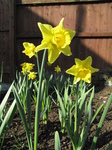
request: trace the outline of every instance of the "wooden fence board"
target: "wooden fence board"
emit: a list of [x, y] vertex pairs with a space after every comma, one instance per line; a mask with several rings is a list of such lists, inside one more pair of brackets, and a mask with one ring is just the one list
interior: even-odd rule
[[[77, 31], [78, 34], [76, 35], [90, 36], [94, 35], [95, 36], [112, 36], [112, 30], [111, 25], [112, 27], [112, 22], [110, 18], [112, 17], [112, 3], [106, 3], [108, 4], [102, 3], [104, 4], [91, 4], [85, 5], [87, 4], [77, 5], [65, 5], [41, 6], [30, 6], [18, 7], [17, 10], [17, 36], [21, 34], [27, 33], [33, 36], [37, 36], [33, 34], [41, 35], [39, 33], [39, 31], [37, 26], [37, 22], [48, 23], [49, 23], [54, 26], [55, 25], [57, 25], [61, 18], [64, 17], [65, 19], [64, 23], [66, 28], [71, 28]], [[19, 20], [22, 23], [20, 24], [19, 25]], [[106, 7], [106, 10], [103, 8]]]
[[77, 3], [81, 2], [79, 3], [84, 2], [93, 2], [91, 3], [96, 2], [103, 1], [101, 0], [16, 0], [16, 4], [23, 4], [21, 5], [25, 4], [25, 5], [29, 4], [27, 5], [32, 4], [36, 4], [34, 5], [39, 4], [45, 4], [48, 3], [46, 4], [57, 3], [68, 3], [79, 2]]

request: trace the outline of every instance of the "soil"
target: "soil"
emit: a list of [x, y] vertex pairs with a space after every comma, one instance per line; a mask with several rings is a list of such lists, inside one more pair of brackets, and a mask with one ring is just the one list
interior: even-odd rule
[[[48, 121], [47, 125], [43, 124], [42, 119], [40, 122], [39, 131], [38, 150], [54, 150], [54, 136], [56, 129], [59, 133], [61, 142], [61, 149], [64, 150], [72, 150], [71, 145], [71, 143], [69, 137], [68, 137], [66, 132], [62, 134], [59, 119], [57, 106], [53, 104], [52, 107], [51, 112], [50, 112], [48, 117]], [[112, 91], [111, 79], [112, 75], [112, 71], [109, 70], [107, 71], [108, 70], [101, 72], [98, 74], [93, 76], [92, 80], [92, 84], [95, 85], [95, 93], [93, 101], [93, 112], [95, 112], [98, 107], [103, 103], [107, 104], [106, 103]], [[4, 141], [3, 150], [14, 150], [18, 149], [23, 150], [29, 149], [26, 146], [26, 141], [25, 130], [24, 130], [22, 122], [19, 115], [18, 111], [17, 110], [13, 120], [13, 121], [7, 134]], [[111, 143], [112, 145], [112, 104], [111, 104], [108, 112], [103, 125], [102, 129], [101, 129], [97, 144], [95, 149], [98, 150], [107, 150], [108, 147]], [[102, 112], [100, 112], [91, 127], [86, 143], [84, 147], [84, 150], [89, 150], [93, 137], [98, 126], [98, 123], [100, 118], [102, 114]], [[32, 126], [34, 126], [35, 109], [33, 105], [32, 108]]]

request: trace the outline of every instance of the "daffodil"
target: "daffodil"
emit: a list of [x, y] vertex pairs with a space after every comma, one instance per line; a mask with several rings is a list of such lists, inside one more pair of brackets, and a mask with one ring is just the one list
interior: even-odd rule
[[26, 55], [30, 58], [34, 56], [36, 56], [35, 47], [36, 46], [32, 43], [24, 42], [23, 45], [25, 49], [26, 50], [21, 51], [24, 53], [26, 54], [24, 55]]
[[58, 26], [54, 27], [54, 28], [50, 25], [46, 24], [38, 23], [39, 28], [42, 33], [43, 39], [40, 45], [36, 47], [36, 52], [37, 52], [44, 49], [48, 49], [48, 62], [51, 64], [58, 58], [61, 53], [62, 53], [67, 56], [68, 56], [72, 55], [71, 50], [69, 44], [70, 46], [71, 41], [75, 35], [75, 31], [64, 28], [63, 25], [64, 18], [62, 18]]
[[28, 74], [29, 80], [32, 79], [32, 80], [36, 78], [36, 74], [38, 73], [35, 72], [31, 72]]
[[61, 72], [61, 68], [57, 65], [57, 67], [55, 67], [55, 71], [58, 73], [59, 72]]
[[35, 64], [29, 63], [24, 62], [24, 63], [21, 64], [22, 68], [22, 72], [24, 75], [31, 71], [33, 69], [34, 65]]
[[91, 83], [91, 77], [92, 73], [97, 72], [100, 70], [96, 68], [94, 68], [91, 66], [92, 62], [92, 58], [93, 57], [89, 56], [84, 60], [81, 60], [77, 58], [75, 60], [76, 65], [74, 65], [65, 72], [74, 76], [74, 83], [75, 85], [78, 81], [82, 80], [88, 83]]

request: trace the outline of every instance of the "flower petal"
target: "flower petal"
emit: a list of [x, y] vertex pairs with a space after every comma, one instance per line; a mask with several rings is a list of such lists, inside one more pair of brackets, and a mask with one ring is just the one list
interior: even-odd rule
[[96, 68], [94, 68], [90, 65], [92, 65], [92, 58], [93, 57], [89, 56], [84, 60], [83, 64], [84, 62], [84, 66], [87, 66], [89, 70], [90, 68], [91, 72], [91, 73], [98, 72], [100, 70]]
[[92, 58], [93, 57], [89, 56], [84, 60], [83, 61], [84, 66], [91, 66], [92, 62]]
[[75, 57], [75, 62], [77, 67], [81, 66], [82, 65], [82, 61], [80, 59], [76, 58]]
[[71, 56], [72, 55], [71, 51], [70, 46], [66, 46], [65, 48], [59, 50], [63, 53], [63, 54], [67, 56]]
[[67, 70], [66, 69], [66, 73], [70, 74], [75, 76], [76, 72], [75, 73], [76, 67], [76, 65], [73, 65], [72, 67]]
[[51, 64], [58, 58], [60, 54], [59, 50], [55, 47], [56, 48], [51, 47], [53, 48], [48, 49], [48, 62]]
[[75, 84], [80, 81], [80, 78], [78, 77], [74, 77], [73, 85], [74, 84]]
[[88, 73], [83, 80], [88, 83], [91, 83], [91, 73]]
[[72, 40], [76, 33], [77, 32], [72, 30], [66, 29], [69, 33], [70, 35], [71, 40]]
[[35, 48], [36, 53], [37, 52], [44, 49], [48, 49], [49, 47], [49, 43], [45, 42], [43, 42]]
[[59, 24], [60, 27], [63, 28], [63, 24], [64, 18], [62, 18]]
[[44, 40], [49, 41], [50, 40], [52, 36], [51, 32], [52, 26], [51, 26], [47, 24], [38, 23], [39, 28], [42, 33], [42, 35]]
[[28, 48], [29, 47], [29, 43], [28, 42], [24, 42], [23, 44], [24, 48]]
[[91, 71], [91, 73], [98, 72], [100, 70], [98, 68], [94, 68], [90, 66], [90, 68], [89, 68]]
[[92, 59], [90, 55], [89, 58], [88, 56], [85, 60], [81, 60], [77, 58], [75, 58], [75, 62], [77, 66], [79, 66], [83, 65], [83, 67], [89, 68], [87, 67], [91, 66], [92, 62]]
[[54, 32], [59, 29], [63, 29], [63, 24], [64, 18], [62, 18], [59, 24], [57, 25], [59, 26], [54, 27], [53, 30]]

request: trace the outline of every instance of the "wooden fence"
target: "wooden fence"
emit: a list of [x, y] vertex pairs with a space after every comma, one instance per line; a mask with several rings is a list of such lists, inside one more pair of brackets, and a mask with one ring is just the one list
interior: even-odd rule
[[7, 82], [9, 82], [9, 78], [13, 77], [14, 75], [15, 68], [14, 57], [14, 1], [12, 0], [0, 0], [0, 67], [1, 69], [1, 65], [3, 61], [4, 78], [3, 79]]
[[[93, 66], [100, 69], [111, 68], [112, 66], [112, 58], [111, 60], [112, 54], [112, 2], [98, 1], [89, 1], [69, 0], [19, 0], [13, 1], [15, 0], [10, 0], [11, 3], [9, 4], [8, 0], [2, 0], [2, 2], [0, 5], [0, 13], [2, 14], [0, 20], [0, 64], [2, 59], [4, 61], [4, 65], [5, 71], [11, 75], [14, 74], [16, 69], [20, 70], [20, 64], [26, 61], [35, 62], [34, 58], [30, 60], [22, 53], [23, 47], [22, 43], [25, 41], [32, 42], [36, 45], [40, 44], [42, 38], [41, 33], [37, 25], [37, 22], [46, 23], [51, 24], [49, 25], [55, 26], [59, 23], [62, 17], [64, 17], [64, 27], [71, 29], [76, 31], [76, 35], [72, 41], [71, 45], [72, 57], [67, 57], [61, 54], [60, 56], [50, 69], [51, 69], [58, 64], [61, 68], [66, 69], [70, 68], [74, 63], [74, 58], [84, 59], [88, 56], [91, 55], [93, 59]], [[40, 57], [42, 57], [42, 52], [40, 52]], [[4, 9], [1, 4], [5, 6]], [[47, 57], [46, 60], [47, 63]]]

